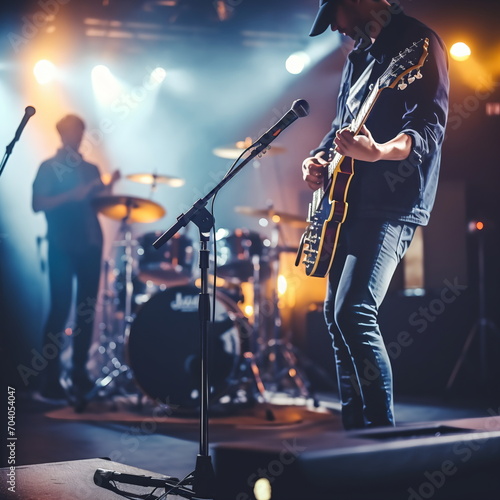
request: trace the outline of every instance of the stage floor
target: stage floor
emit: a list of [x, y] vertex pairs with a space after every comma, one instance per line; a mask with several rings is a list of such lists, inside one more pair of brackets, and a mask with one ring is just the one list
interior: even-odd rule
[[[87, 460], [100, 458], [107, 459], [124, 466], [181, 478], [193, 470], [198, 451], [198, 420], [193, 416], [189, 417], [163, 414], [152, 407], [139, 407], [130, 401], [93, 401], [83, 413], [77, 413], [70, 407], [49, 405], [26, 394], [17, 396], [15, 464], [18, 469], [18, 481], [23, 481], [23, 466]], [[321, 393], [317, 409], [308, 401], [277, 396], [269, 407], [262, 404], [226, 415], [222, 414], [210, 418], [210, 443], [214, 452], [220, 446], [226, 454], [250, 446], [254, 452], [271, 453], [275, 443], [306, 448], [308, 453], [324, 453], [336, 448], [350, 449], [352, 436], [342, 430], [338, 411], [339, 406], [334, 395]], [[471, 428], [477, 428], [481, 419], [487, 420], [498, 415], [499, 407], [481, 400], [467, 404], [454, 401], [423, 401], [407, 400], [396, 403], [396, 415], [399, 428], [438, 427], [443, 423], [455, 422], [458, 426], [470, 418]], [[377, 446], [383, 451], [385, 444], [379, 439]], [[272, 453], [265, 461], [272, 464]], [[363, 455], [357, 450], [357, 459]], [[3, 498], [25, 498], [7, 496]], [[86, 468], [89, 462], [83, 462]]]

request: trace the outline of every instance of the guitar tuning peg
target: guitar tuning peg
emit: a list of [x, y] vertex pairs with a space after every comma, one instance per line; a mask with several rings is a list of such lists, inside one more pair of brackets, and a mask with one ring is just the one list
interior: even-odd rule
[[404, 79], [402, 79], [398, 86], [399, 91], [400, 90], [404, 90], [408, 85], [404, 82]]
[[415, 76], [416, 79], [421, 79], [423, 76], [420, 71], [419, 69], [417, 73]]
[[410, 84], [414, 82], [416, 78], [416, 76], [409, 76], [408, 79], [408, 84]]

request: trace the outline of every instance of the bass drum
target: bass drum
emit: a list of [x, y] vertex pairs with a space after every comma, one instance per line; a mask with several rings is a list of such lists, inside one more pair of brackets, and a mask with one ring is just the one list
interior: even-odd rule
[[[173, 411], [190, 411], [199, 409], [200, 366], [200, 326], [198, 308], [200, 290], [194, 286], [188, 285], [168, 289], [155, 295], [140, 308], [131, 326], [127, 341], [127, 357], [136, 382], [145, 394], [153, 399], [169, 405]], [[229, 299], [218, 293], [216, 304], [215, 324], [209, 328], [209, 372], [210, 392], [213, 398], [223, 396], [229, 387], [229, 383], [238, 365], [241, 348], [241, 334], [237, 318], [242, 315], [237, 306]]]

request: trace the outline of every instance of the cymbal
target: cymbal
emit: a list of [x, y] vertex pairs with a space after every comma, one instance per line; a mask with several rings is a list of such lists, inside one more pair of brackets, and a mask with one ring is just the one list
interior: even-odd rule
[[185, 184], [185, 180], [181, 178], [169, 176], [155, 174], [145, 173], [138, 173], [136, 174], [130, 174], [126, 176], [128, 179], [138, 183], [155, 185], [158, 184], [164, 184], [168, 185], [172, 187], [180, 187]]
[[123, 195], [107, 195], [109, 196], [96, 197], [93, 202], [96, 209], [101, 213], [106, 216], [116, 220], [122, 220], [126, 219], [127, 222], [134, 223], [136, 222], [145, 223], [153, 222], [160, 219], [166, 214], [166, 210], [157, 203], [147, 199]]
[[289, 224], [295, 227], [305, 227], [309, 224], [303, 218], [298, 216], [281, 212], [271, 209], [256, 209], [252, 207], [237, 206], [235, 209], [236, 212], [246, 215], [270, 219], [272, 222]]
[[[213, 153], [217, 156], [227, 159], [236, 159], [242, 154], [244, 150], [251, 146], [253, 142], [251, 138], [247, 137], [244, 141], [237, 141], [236, 143], [224, 146], [218, 147], [213, 149]], [[272, 145], [270, 150], [266, 151], [266, 155], [272, 155], [284, 153], [286, 149], [278, 145]]]

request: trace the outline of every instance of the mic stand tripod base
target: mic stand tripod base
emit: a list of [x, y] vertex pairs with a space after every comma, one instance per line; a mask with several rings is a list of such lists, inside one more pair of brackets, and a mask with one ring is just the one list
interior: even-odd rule
[[188, 482], [188, 480], [179, 481], [178, 478], [167, 476], [163, 478], [155, 478], [150, 476], [126, 474], [100, 468], [95, 471], [93, 479], [95, 484], [100, 487], [107, 489], [127, 498], [146, 498], [143, 494], [121, 491], [114, 483], [119, 483], [143, 487], [148, 487], [156, 489], [161, 488], [165, 489], [164, 495], [176, 494], [188, 499], [195, 499], [194, 492], [183, 485], [184, 482]]

